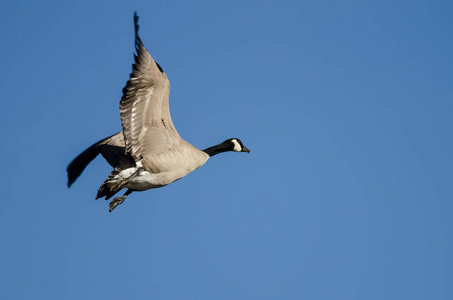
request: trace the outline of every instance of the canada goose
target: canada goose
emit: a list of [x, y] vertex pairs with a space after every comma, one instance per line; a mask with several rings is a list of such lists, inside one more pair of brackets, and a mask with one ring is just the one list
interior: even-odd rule
[[100, 153], [114, 169], [98, 190], [96, 199], [103, 197], [107, 200], [124, 188], [128, 188], [123, 196], [114, 198], [109, 205], [111, 211], [125, 200], [128, 195], [135, 191], [142, 191], [167, 185], [185, 176], [201, 166], [211, 157], [219, 153], [228, 151], [243, 152], [250, 152], [238, 138], [230, 138], [219, 144], [208, 148], [202, 151], [196, 148], [181, 138], [174, 126], [169, 112], [169, 91], [170, 85], [166, 75], [162, 69], [153, 59], [144, 46], [138, 34], [138, 16], [134, 12], [135, 36], [135, 48], [137, 53], [130, 78], [123, 90], [123, 95], [120, 102], [120, 114], [123, 131], [106, 138], [96, 143], [87, 149], [74, 159], [67, 168], [68, 178], [68, 188], [73, 183], [91, 161]]

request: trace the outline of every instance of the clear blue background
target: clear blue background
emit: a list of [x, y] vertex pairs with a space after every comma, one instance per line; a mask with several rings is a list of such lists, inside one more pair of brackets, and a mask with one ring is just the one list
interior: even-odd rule
[[[8, 1], [0, 3], [1, 172], [0, 231], [0, 299], [453, 299], [452, 215], [453, 143], [453, 4], [449, 1]], [[217, 156], [191, 175], [165, 188], [133, 194], [110, 215], [106, 200], [93, 201], [97, 190], [112, 168], [100, 157], [90, 165], [70, 190], [66, 186], [66, 166], [77, 154], [96, 141], [121, 129], [117, 105], [133, 64], [133, 10], [140, 14], [141, 35], [145, 45], [169, 76], [172, 85], [170, 101], [173, 120], [183, 138], [202, 149], [232, 137], [238, 137], [253, 151], [249, 154], [229, 153]]]

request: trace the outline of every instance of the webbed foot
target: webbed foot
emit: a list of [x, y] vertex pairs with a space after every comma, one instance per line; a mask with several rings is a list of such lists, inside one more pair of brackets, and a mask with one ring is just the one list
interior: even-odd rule
[[128, 189], [124, 195], [120, 197], [115, 197], [109, 204], [109, 213], [111, 213], [116, 207], [124, 202], [127, 196], [131, 193], [132, 193], [132, 190]]

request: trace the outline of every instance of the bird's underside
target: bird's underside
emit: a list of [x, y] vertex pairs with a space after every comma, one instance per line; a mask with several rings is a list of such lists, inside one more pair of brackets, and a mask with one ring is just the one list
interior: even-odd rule
[[193, 146], [182, 139], [179, 145], [174, 147], [167, 151], [142, 159], [137, 162], [125, 151], [124, 140], [122, 137], [122, 131], [96, 143], [80, 154], [67, 168], [68, 174], [68, 186], [70, 186], [83, 171], [88, 164], [100, 153], [115, 168], [100, 187], [97, 194], [96, 199], [103, 198], [107, 200], [123, 189], [127, 189], [124, 195], [114, 198], [110, 204], [110, 211], [120, 204], [134, 191], [141, 191], [161, 187], [169, 184], [183, 177], [205, 163], [209, 157], [206, 153], [197, 149]]

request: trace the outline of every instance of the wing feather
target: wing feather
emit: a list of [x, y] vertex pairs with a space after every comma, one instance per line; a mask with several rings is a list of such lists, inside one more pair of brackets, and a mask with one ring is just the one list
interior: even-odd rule
[[97, 142], [84, 151], [71, 162], [67, 168], [68, 178], [68, 188], [77, 179], [89, 163], [101, 152], [102, 155], [112, 167], [115, 167], [125, 152], [125, 146], [122, 131]]
[[181, 139], [173, 125], [169, 111], [169, 92], [170, 84], [165, 74], [160, 67], [153, 59], [143, 44], [138, 33], [138, 18], [136, 14], [134, 15], [135, 29], [135, 37], [136, 55], [134, 55], [135, 61], [132, 72], [126, 86], [123, 90], [123, 94], [120, 104], [120, 111], [126, 150], [136, 161], [146, 156], [151, 156], [180, 143]]

